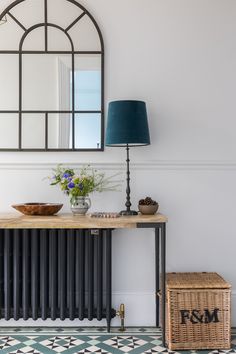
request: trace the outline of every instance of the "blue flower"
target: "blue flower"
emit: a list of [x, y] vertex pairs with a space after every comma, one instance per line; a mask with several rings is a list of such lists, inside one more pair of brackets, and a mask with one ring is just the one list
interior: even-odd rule
[[68, 185], [68, 188], [73, 189], [75, 186], [74, 182], [70, 182]]
[[63, 178], [67, 179], [67, 178], [71, 176], [70, 173], [64, 173], [63, 176]]
[[78, 186], [81, 191], [83, 190], [83, 184], [81, 182]]

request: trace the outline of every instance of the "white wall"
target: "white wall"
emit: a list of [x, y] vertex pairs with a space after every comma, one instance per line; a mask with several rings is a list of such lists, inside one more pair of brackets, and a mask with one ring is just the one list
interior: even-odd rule
[[[132, 167], [132, 198], [135, 208], [140, 197], [150, 195], [160, 202], [162, 212], [169, 216], [167, 264], [169, 271], [217, 271], [233, 284], [233, 325], [236, 325], [236, 274], [234, 270], [235, 236], [234, 218], [235, 211], [236, 143], [235, 134], [236, 38], [236, 2], [232, 0], [87, 0], [80, 0], [96, 18], [104, 35], [106, 54], [106, 103], [113, 99], [141, 99], [146, 101], [148, 106], [152, 145], [144, 148], [135, 148], [131, 151]], [[50, 168], [60, 161], [72, 166], [85, 162], [93, 163], [110, 173], [120, 169], [124, 170], [125, 150], [108, 148], [102, 153], [0, 153], [0, 211], [11, 211], [10, 205], [15, 202], [31, 201], [63, 201], [68, 211], [68, 202], [57, 189], [50, 187], [42, 178], [50, 173]], [[114, 305], [124, 302], [127, 306], [127, 325], [154, 325], [154, 238], [151, 231], [131, 231], [116, 231], [114, 235], [113, 279]], [[122, 193], [97, 195], [93, 197], [93, 210], [120, 210], [123, 205], [125, 185]], [[3, 0], [1, 7], [10, 2]]]

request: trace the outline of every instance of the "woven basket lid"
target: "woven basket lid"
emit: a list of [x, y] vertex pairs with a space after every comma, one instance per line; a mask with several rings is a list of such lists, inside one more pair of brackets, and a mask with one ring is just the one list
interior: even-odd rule
[[232, 286], [224, 280], [220, 275], [216, 273], [206, 272], [189, 272], [187, 273], [167, 273], [167, 289], [193, 289], [191, 288], [200, 289], [212, 289], [210, 288], [219, 289], [228, 289]]

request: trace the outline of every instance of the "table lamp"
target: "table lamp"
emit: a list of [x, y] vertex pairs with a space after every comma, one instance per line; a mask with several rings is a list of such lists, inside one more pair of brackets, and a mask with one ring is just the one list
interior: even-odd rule
[[127, 209], [120, 212], [121, 215], [138, 215], [137, 211], [131, 210], [130, 191], [130, 171], [129, 166], [130, 162], [129, 155], [129, 147], [150, 145], [150, 138], [148, 124], [146, 105], [144, 101], [128, 100], [124, 100], [120, 101], [114, 101], [109, 103], [106, 136], [106, 146], [121, 147], [126, 147], [127, 157], [127, 177], [126, 200], [125, 205]]

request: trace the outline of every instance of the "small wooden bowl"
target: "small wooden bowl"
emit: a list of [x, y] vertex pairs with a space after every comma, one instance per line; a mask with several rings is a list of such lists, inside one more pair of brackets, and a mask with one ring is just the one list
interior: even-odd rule
[[35, 215], [48, 216], [56, 214], [61, 208], [62, 208], [63, 204], [43, 203], [23, 203], [25, 204], [20, 204], [12, 205], [13, 208], [25, 215]]
[[152, 215], [156, 213], [159, 207], [159, 205], [157, 204], [153, 205], [138, 205], [138, 208], [141, 213], [141, 214], [148, 215]]

